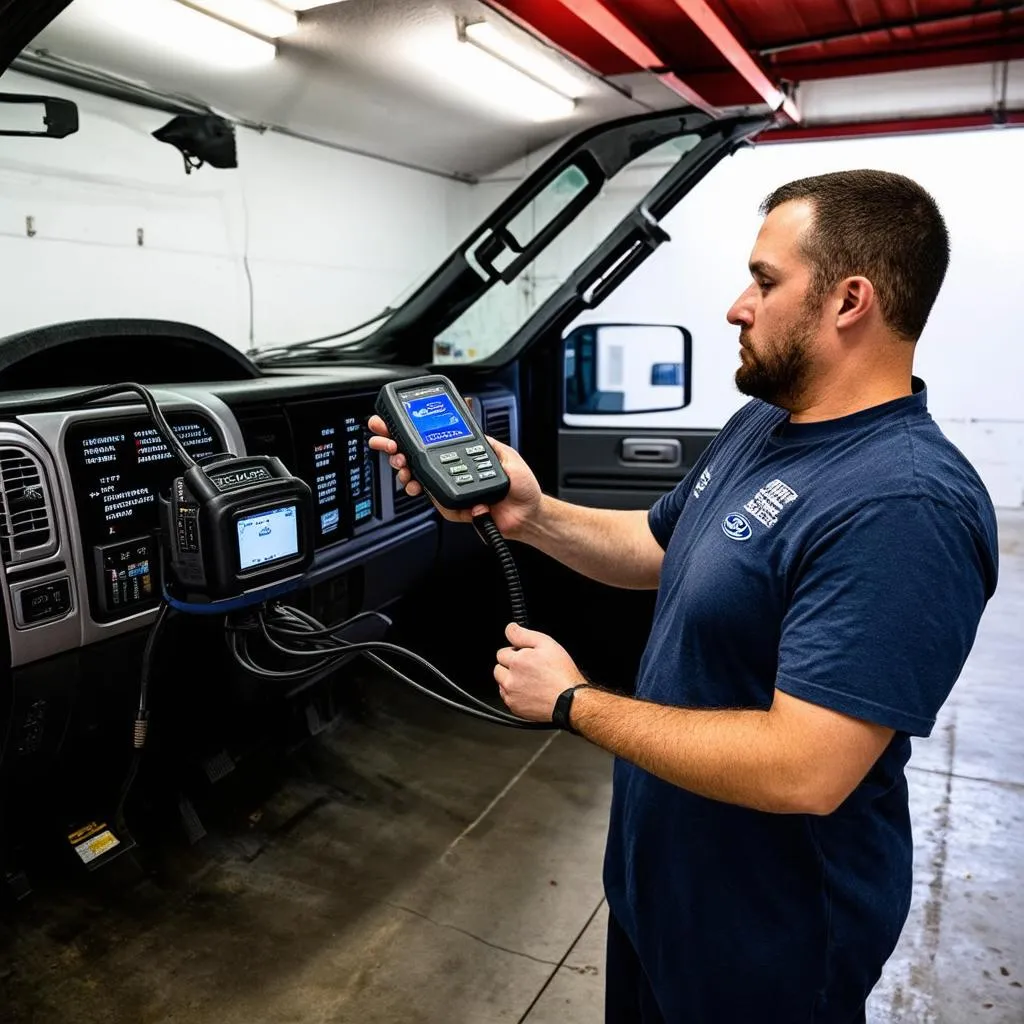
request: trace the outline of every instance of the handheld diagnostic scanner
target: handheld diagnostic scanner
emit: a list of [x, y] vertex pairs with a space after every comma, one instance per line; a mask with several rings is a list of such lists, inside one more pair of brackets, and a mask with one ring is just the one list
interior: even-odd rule
[[384, 421], [400, 452], [405, 456], [413, 476], [442, 507], [454, 510], [498, 502], [508, 494], [510, 482], [493, 450], [452, 382], [442, 375], [430, 375], [387, 384], [378, 392], [376, 411]]

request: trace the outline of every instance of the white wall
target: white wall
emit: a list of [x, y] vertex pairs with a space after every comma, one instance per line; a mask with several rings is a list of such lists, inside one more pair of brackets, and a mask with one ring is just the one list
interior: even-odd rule
[[799, 85], [798, 100], [804, 123], [811, 124], [968, 114], [994, 110], [1002, 102], [1005, 109], [1017, 110], [1024, 101], [1024, 60], [1006, 62], [969, 64], [806, 81]]
[[[448, 222], [468, 185], [273, 134], [237, 129], [239, 169], [223, 170], [207, 166], [186, 176], [179, 152], [149, 136], [171, 116], [12, 73], [2, 77], [3, 90], [66, 96], [80, 104], [80, 132], [63, 140], [0, 138], [0, 336], [50, 322], [93, 317], [142, 317], [175, 319], [202, 326], [242, 349], [250, 348], [250, 299], [245, 266], [246, 252], [253, 283], [253, 340], [261, 347], [323, 335], [372, 316], [432, 270], [449, 250]], [[28, 216], [34, 218], [35, 237], [26, 234]]]
[[682, 324], [693, 334], [693, 404], [677, 413], [632, 416], [621, 422], [633, 425], [719, 426], [745, 399], [734, 390], [733, 375], [738, 363], [738, 331], [724, 320], [726, 311], [749, 280], [746, 263], [760, 223], [758, 204], [776, 186], [798, 177], [847, 168], [872, 167], [908, 174], [929, 190], [940, 205], [951, 233], [952, 253], [949, 274], [918, 347], [916, 372], [928, 382], [930, 410], [945, 432], [978, 469], [998, 506], [1024, 505], [1024, 344], [1020, 342], [1021, 274], [1024, 263], [1024, 130], [1006, 129], [944, 135], [773, 145], [744, 150], [719, 165], [664, 221], [673, 239], [599, 308], [576, 322], [623, 321]]

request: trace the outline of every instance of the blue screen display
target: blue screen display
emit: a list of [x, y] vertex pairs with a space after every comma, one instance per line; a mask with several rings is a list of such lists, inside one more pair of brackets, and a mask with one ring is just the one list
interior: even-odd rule
[[340, 511], [336, 508], [320, 515], [321, 533], [325, 536], [335, 530], [336, 530], [340, 522]]
[[474, 436], [468, 427], [448, 394], [441, 393], [402, 402], [425, 447]]

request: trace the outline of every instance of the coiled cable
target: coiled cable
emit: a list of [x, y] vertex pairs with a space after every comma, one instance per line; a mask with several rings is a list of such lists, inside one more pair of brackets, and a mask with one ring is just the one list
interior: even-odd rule
[[513, 621], [525, 628], [529, 628], [525, 596], [515, 561], [506, 541], [488, 512], [473, 517], [473, 524], [481, 538], [490, 546], [497, 556], [504, 574], [511, 604]]

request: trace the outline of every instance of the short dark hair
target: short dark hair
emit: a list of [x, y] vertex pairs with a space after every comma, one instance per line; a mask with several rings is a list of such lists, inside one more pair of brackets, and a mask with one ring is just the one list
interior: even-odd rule
[[811, 300], [821, 300], [843, 278], [862, 275], [873, 283], [884, 322], [900, 337], [914, 342], [921, 334], [944, 279], [949, 260], [949, 234], [935, 200], [920, 185], [905, 176], [876, 170], [849, 170], [796, 180], [776, 189], [762, 202], [761, 213], [766, 215], [785, 202], [806, 199], [814, 209], [814, 221], [802, 240], [802, 253], [813, 269]]

